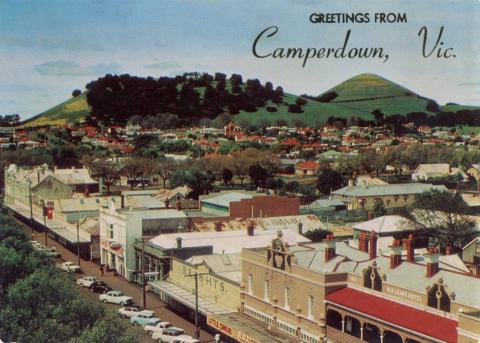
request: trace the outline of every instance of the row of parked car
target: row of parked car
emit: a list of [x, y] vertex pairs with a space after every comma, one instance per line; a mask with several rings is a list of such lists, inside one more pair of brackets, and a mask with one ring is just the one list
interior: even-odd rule
[[56, 258], [60, 257], [60, 253], [58, 253], [55, 247], [51, 246], [47, 246], [35, 240], [31, 240], [30, 243], [32, 245], [33, 249], [42, 253], [49, 257]]
[[83, 287], [88, 287], [90, 291], [100, 293], [99, 300], [105, 303], [109, 303], [123, 306], [116, 312], [123, 318], [129, 319], [131, 324], [143, 327], [146, 332], [151, 335], [154, 341], [165, 343], [199, 343], [199, 340], [185, 334], [185, 331], [181, 328], [173, 326], [172, 324], [157, 317], [153, 311], [143, 309], [139, 306], [135, 306], [133, 302], [133, 298], [122, 293], [124, 292], [114, 290], [103, 281], [94, 276], [86, 276], [81, 278], [77, 279], [77, 284]]

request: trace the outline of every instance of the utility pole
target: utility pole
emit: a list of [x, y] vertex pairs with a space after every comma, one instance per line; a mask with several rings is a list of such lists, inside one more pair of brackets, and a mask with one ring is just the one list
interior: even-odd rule
[[79, 231], [80, 221], [77, 221], [76, 225], [77, 241], [77, 252], [78, 262], [78, 266], [80, 266], [80, 242]]
[[198, 276], [207, 275], [209, 275], [209, 273], [205, 273], [199, 274], [196, 272], [193, 274], [189, 274], [185, 276], [194, 277], [195, 283], [195, 338], [198, 339], [200, 338], [199, 316], [198, 305]]
[[145, 248], [145, 243], [143, 235], [141, 238], [142, 241], [141, 242], [142, 251], [141, 256], [141, 263], [142, 291], [142, 307], [145, 308], [147, 307], [146, 300], [146, 291], [145, 272], [145, 266], [144, 268], [145, 262], [144, 256]]
[[34, 227], [33, 210], [32, 200], [31, 187], [31, 182], [29, 178], [28, 182], [29, 198], [30, 217], [30, 223], [32, 235], [32, 239], [33, 239]]
[[46, 212], [47, 210], [45, 206], [45, 202], [43, 198], [42, 201], [42, 211], [44, 222], [44, 226], [45, 242], [45, 246], [49, 245], [48, 244], [48, 230], [46, 222], [46, 217], [47, 213]]

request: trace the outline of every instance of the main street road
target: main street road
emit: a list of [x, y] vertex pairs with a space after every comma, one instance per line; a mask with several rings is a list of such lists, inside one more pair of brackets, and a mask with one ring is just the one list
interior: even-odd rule
[[[101, 277], [100, 266], [94, 262], [81, 259], [81, 266], [83, 274], [78, 274], [77, 277], [81, 277], [86, 275], [98, 277], [103, 280], [114, 289], [122, 291], [128, 296], [132, 296], [136, 304], [141, 304], [142, 290], [138, 284], [131, 283], [119, 276], [114, 276], [112, 272], [106, 272]], [[157, 317], [169, 322], [173, 325], [184, 329], [187, 334], [193, 337], [195, 332], [195, 328], [194, 324], [168, 309], [165, 303], [162, 302], [156, 294], [148, 292], [146, 297], [147, 309], [155, 311]], [[66, 249], [64, 246], [48, 237], [48, 245], [56, 247], [57, 251], [61, 254], [61, 258], [57, 259], [58, 264], [63, 260], [77, 263], [77, 255]], [[214, 337], [206, 331], [201, 330], [200, 335], [200, 340], [205, 341], [213, 341]], [[32, 239], [44, 243], [44, 233], [35, 231]], [[31, 228], [19, 221], [17, 221], [25, 229], [23, 230], [31, 237]], [[94, 298], [98, 301], [98, 295]]]

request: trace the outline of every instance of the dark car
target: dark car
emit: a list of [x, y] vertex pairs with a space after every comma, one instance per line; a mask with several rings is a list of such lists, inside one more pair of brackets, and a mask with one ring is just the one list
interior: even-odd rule
[[94, 281], [89, 288], [91, 292], [101, 293], [105, 293], [109, 291], [114, 290], [104, 282], [102, 281]]

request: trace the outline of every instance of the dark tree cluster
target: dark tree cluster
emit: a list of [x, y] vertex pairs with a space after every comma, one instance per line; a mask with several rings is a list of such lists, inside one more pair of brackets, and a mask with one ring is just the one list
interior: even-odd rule
[[13, 126], [17, 125], [20, 120], [20, 115], [18, 114], [8, 114], [4, 115], [0, 115], [0, 126]]
[[144, 124], [152, 126], [168, 127], [168, 122], [175, 121], [175, 125], [196, 122], [204, 118], [214, 118], [223, 113], [237, 114], [241, 111], [256, 112], [258, 108], [266, 106], [268, 101], [278, 104], [283, 102], [283, 89], [279, 87], [274, 88], [272, 82], [267, 82], [263, 86], [258, 79], [250, 79], [245, 82], [240, 74], [232, 74], [228, 80], [224, 73], [217, 73], [213, 76], [206, 73], [187, 73], [175, 77], [145, 78], [126, 75], [107, 75], [87, 84], [87, 102], [91, 107], [90, 122], [117, 123], [124, 124], [132, 118], [138, 123], [140, 118], [147, 118]]

